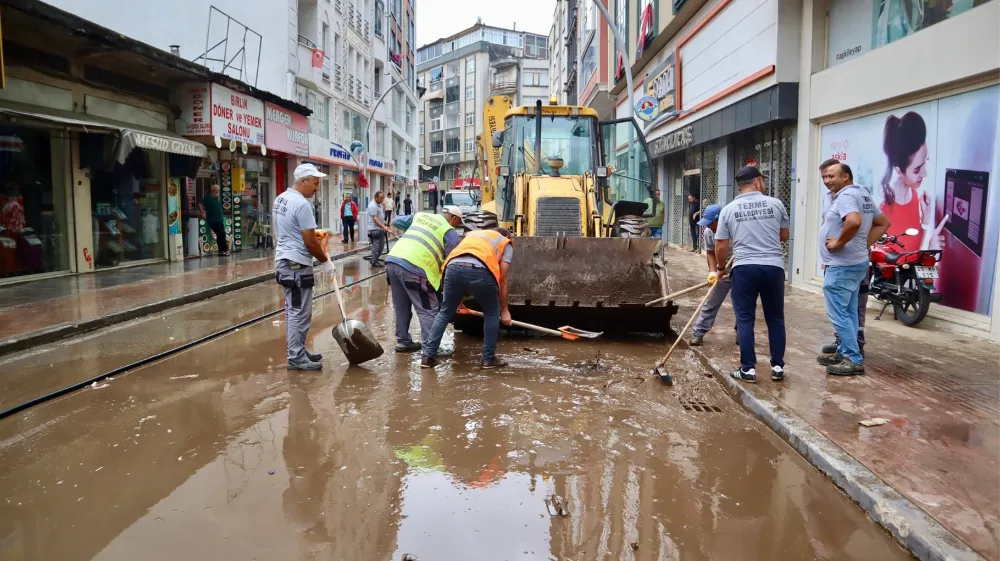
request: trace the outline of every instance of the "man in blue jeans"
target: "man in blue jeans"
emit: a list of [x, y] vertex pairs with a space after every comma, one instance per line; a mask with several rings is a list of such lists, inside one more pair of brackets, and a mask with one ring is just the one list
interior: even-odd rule
[[467, 293], [471, 293], [479, 305], [484, 316], [484, 338], [481, 367], [486, 369], [507, 367], [507, 362], [495, 356], [500, 324], [511, 325], [511, 319], [508, 309], [508, 276], [513, 254], [510, 232], [503, 228], [495, 228], [491, 230], [476, 230], [469, 232], [452, 252], [445, 263], [443, 300], [422, 350], [421, 368], [432, 368], [437, 364], [436, 357], [444, 331]]
[[[740, 194], [721, 211], [715, 236], [716, 245], [715, 249], [718, 275], [726, 275], [725, 266], [731, 245], [734, 258], [731, 274], [732, 281], [731, 298], [736, 316], [741, 366], [730, 374], [735, 379], [752, 383], [756, 381], [756, 362], [754, 324], [758, 296], [761, 301], [769, 337], [771, 376], [773, 381], [784, 381], [784, 355], [786, 340], [783, 310], [785, 273], [782, 243], [789, 238], [789, 216], [782, 202], [764, 194], [764, 177], [756, 166], [745, 166], [738, 171], [735, 178]], [[716, 280], [710, 274], [709, 282]]]
[[858, 305], [861, 282], [868, 273], [869, 263], [869, 248], [890, 226], [889, 220], [879, 209], [867, 191], [851, 182], [852, 172], [845, 163], [836, 163], [821, 169], [824, 182], [831, 194], [831, 201], [823, 220], [820, 238], [820, 259], [825, 268], [824, 285], [825, 306], [828, 316], [838, 335], [837, 353], [820, 355], [816, 360], [827, 368], [827, 373], [840, 376], [864, 375], [864, 358], [858, 345]]

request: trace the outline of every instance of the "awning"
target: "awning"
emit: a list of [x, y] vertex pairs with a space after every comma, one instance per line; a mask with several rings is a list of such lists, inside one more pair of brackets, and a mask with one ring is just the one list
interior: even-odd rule
[[123, 164], [133, 148], [142, 148], [187, 156], [203, 158], [208, 154], [207, 148], [200, 143], [180, 136], [168, 131], [148, 128], [85, 114], [45, 108], [38, 108], [28, 105], [4, 101], [0, 108], [0, 113], [15, 115], [86, 129], [90, 128], [117, 131], [120, 136], [115, 148], [115, 160]]
[[425, 93], [421, 99], [421, 101], [427, 101], [437, 99], [444, 99], [444, 89], [442, 88], [434, 91], [429, 90]]

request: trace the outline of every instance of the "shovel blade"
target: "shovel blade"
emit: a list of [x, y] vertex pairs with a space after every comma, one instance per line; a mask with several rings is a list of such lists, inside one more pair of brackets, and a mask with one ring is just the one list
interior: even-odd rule
[[669, 386], [673, 386], [673, 381], [672, 377], [663, 365], [654, 367], [653, 374], [659, 378], [662, 382]]
[[595, 339], [600, 338], [603, 334], [603, 332], [596, 332], [580, 329], [570, 326], [564, 326], [557, 329], [562, 333], [570, 335], [574, 338], [580, 338]]
[[351, 365], [357, 365], [380, 356], [384, 354], [384, 350], [380, 344], [365, 324], [357, 320], [345, 320], [333, 329], [333, 336]]

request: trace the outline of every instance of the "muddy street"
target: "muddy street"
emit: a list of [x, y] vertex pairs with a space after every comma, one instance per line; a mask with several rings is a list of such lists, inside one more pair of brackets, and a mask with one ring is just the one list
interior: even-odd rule
[[664, 341], [570, 342], [537, 337], [501, 339], [498, 352], [512, 363], [506, 370], [478, 371], [479, 340], [456, 334], [456, 355], [433, 370], [420, 370], [418, 356], [392, 354], [392, 311], [384, 278], [379, 276], [349, 290], [348, 315], [367, 322], [389, 353], [360, 367], [348, 367], [330, 333], [341, 317], [332, 296], [317, 300], [309, 347], [325, 355], [321, 374], [286, 373], [283, 315], [100, 384], [0, 421], [0, 543], [15, 559], [38, 560], [203, 560], [397, 560], [408, 553], [423, 561], [478, 560], [909, 559], [908, 554], [784, 442], [743, 412], [691, 355], [680, 353], [670, 362], [678, 384], [671, 389], [648, 377], [651, 364], [664, 350]]

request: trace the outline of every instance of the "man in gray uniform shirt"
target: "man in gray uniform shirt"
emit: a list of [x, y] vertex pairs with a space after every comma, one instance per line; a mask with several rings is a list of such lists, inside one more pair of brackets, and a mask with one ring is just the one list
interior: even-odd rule
[[782, 243], [789, 238], [789, 216], [782, 202], [763, 194], [764, 178], [756, 166], [745, 166], [738, 171], [735, 178], [740, 194], [722, 210], [715, 238], [717, 266], [720, 275], [726, 275], [725, 266], [731, 244], [734, 257], [731, 273], [732, 279], [731, 299], [736, 313], [741, 366], [730, 375], [735, 379], [751, 383], [756, 381], [756, 354], [754, 348], [754, 323], [758, 296], [760, 298], [768, 331], [771, 360], [771, 377], [775, 382], [784, 380], [784, 354], [786, 342], [783, 307], [785, 271]]
[[318, 171], [314, 165], [306, 163], [298, 166], [294, 172], [294, 185], [276, 198], [273, 204], [275, 242], [276, 281], [284, 288], [286, 317], [287, 363], [288, 370], [318, 371], [322, 369], [320, 362], [322, 355], [310, 353], [305, 349], [305, 341], [311, 324], [312, 308], [312, 291], [315, 281], [312, 262], [314, 257], [323, 265], [324, 272], [333, 275], [335, 268], [314, 233], [317, 226], [310, 201], [319, 188], [319, 179], [327, 175]]
[[867, 191], [849, 181], [852, 176], [850, 169], [846, 164], [838, 163], [823, 170], [824, 183], [830, 188], [831, 202], [823, 219], [820, 240], [820, 259], [825, 268], [824, 292], [827, 315], [835, 327], [839, 342], [835, 353], [821, 355], [817, 359], [820, 364], [826, 366], [828, 374], [843, 376], [864, 374], [863, 358], [858, 343], [858, 315], [860, 286], [869, 269], [869, 248], [890, 226], [889, 220], [879, 209]]

